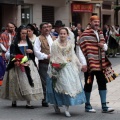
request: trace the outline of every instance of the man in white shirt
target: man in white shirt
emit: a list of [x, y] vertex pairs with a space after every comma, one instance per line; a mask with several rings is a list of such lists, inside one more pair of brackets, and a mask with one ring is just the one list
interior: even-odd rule
[[47, 73], [49, 62], [50, 56], [51, 46], [53, 42], [53, 41], [49, 33], [49, 28], [48, 23], [45, 22], [45, 23], [40, 24], [40, 28], [41, 34], [36, 40], [34, 44], [34, 52], [36, 57], [38, 58], [39, 62], [39, 71], [42, 82], [44, 94], [44, 98], [45, 97], [42, 102], [42, 106], [44, 107], [48, 107], [48, 104], [46, 102], [46, 81], [48, 77], [49, 77]]

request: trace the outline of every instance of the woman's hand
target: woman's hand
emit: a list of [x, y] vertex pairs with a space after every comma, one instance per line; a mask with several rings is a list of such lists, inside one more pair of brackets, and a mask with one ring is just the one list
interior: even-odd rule
[[81, 70], [84, 72], [87, 72], [87, 65], [83, 65]]
[[34, 52], [30, 49], [28, 49], [27, 48], [26, 53], [32, 53]]
[[20, 66], [20, 62], [18, 61], [17, 61], [13, 63], [15, 64], [13, 65]]

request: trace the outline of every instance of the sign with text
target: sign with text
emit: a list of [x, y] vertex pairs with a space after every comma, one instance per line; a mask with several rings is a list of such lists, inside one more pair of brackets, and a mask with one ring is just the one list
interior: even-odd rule
[[72, 5], [71, 3], [71, 8], [72, 12], [93, 12], [93, 5], [91, 4], [81, 4], [73, 3]]

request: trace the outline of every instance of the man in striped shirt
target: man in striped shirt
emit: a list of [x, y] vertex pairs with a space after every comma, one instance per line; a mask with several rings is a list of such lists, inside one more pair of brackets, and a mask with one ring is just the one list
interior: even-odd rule
[[106, 113], [115, 111], [114, 110], [113, 108], [107, 107], [106, 102], [106, 92], [107, 94], [106, 80], [105, 75], [103, 73], [102, 69], [106, 68], [108, 65], [105, 59], [105, 52], [107, 49], [108, 48], [106, 42], [105, 44], [105, 39], [104, 39], [102, 31], [100, 29], [99, 24], [100, 26], [100, 21], [98, 16], [91, 16], [90, 21], [90, 28], [86, 29], [81, 36], [80, 41], [80, 46], [83, 53], [87, 61], [87, 64], [88, 70], [89, 71], [85, 72], [85, 84], [84, 88], [86, 97], [85, 111], [88, 112], [96, 112], [96, 110], [92, 108], [91, 104], [90, 103], [90, 97], [92, 89], [93, 82], [94, 78], [94, 76], [96, 76], [98, 87], [100, 98], [101, 100], [102, 112], [106, 112]]

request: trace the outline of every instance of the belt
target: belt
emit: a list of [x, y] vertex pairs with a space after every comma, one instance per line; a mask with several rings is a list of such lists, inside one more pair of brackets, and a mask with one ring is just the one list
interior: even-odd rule
[[49, 60], [47, 59], [43, 60], [39, 60], [39, 65], [40, 63], [49, 64]]

